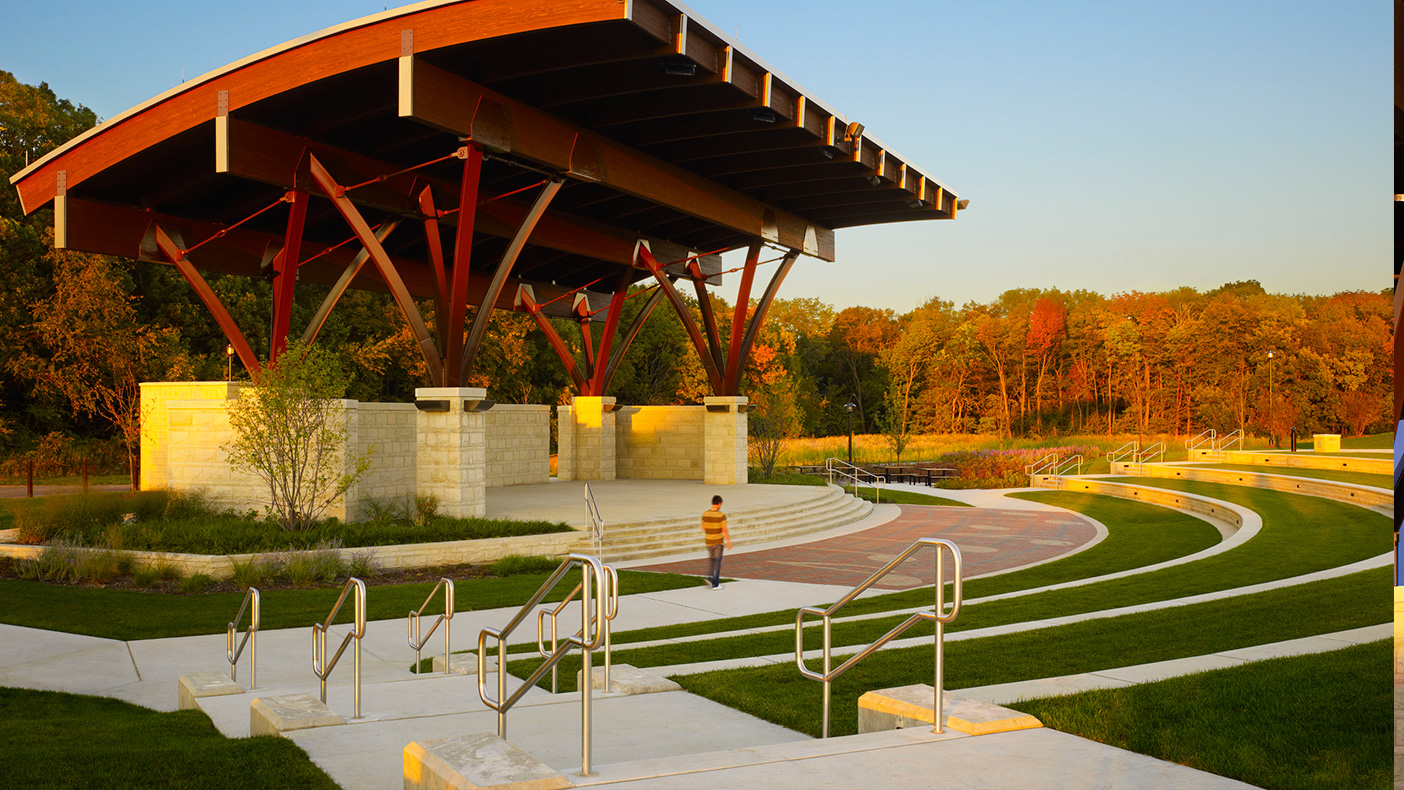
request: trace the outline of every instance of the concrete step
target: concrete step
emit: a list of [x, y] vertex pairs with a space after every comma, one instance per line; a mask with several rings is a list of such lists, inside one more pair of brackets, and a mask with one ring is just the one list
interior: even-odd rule
[[[851, 498], [836, 487], [830, 487], [815, 497], [799, 503], [752, 509], [728, 513], [729, 524], [736, 525], [763, 522], [770, 519], [811, 511], [824, 510]], [[636, 533], [649, 533], [657, 530], [678, 527], [697, 528], [702, 510], [695, 515], [636, 521], [606, 525], [610, 535], [626, 535]]]
[[[728, 520], [733, 540], [743, 540], [749, 543], [754, 539], [794, 531], [797, 526], [802, 532], [814, 531], [803, 527], [807, 524], [871, 510], [871, 503], [850, 497], [827, 504], [823, 507], [798, 509], [791, 513], [775, 514], [763, 519]], [[700, 529], [698, 522], [689, 520], [667, 527], [656, 527], [648, 529], [621, 529], [617, 531], [606, 527], [605, 546], [642, 545], [664, 537], [673, 536], [684, 537], [687, 542], [695, 543]]]
[[[733, 540], [742, 545], [753, 545], [827, 530], [865, 518], [872, 510], [872, 504], [847, 495], [825, 496], [821, 503], [810, 502], [791, 508], [776, 508], [764, 518], [747, 517], [730, 520]], [[697, 550], [700, 542], [698, 522], [689, 520], [655, 525], [646, 530], [633, 525], [617, 530], [607, 528], [602, 552], [606, 561], [641, 559]]]

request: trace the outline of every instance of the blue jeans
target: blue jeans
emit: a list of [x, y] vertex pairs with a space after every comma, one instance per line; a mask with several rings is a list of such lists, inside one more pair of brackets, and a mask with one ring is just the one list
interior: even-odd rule
[[720, 584], [721, 568], [724, 546], [719, 544], [714, 546], [707, 546], [709, 557], [709, 568], [708, 575], [710, 583], [714, 588]]

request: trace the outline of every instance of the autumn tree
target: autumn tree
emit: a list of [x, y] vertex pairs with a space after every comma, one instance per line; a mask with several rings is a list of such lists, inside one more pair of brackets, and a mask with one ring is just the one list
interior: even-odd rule
[[30, 304], [33, 319], [25, 328], [33, 343], [9, 359], [9, 370], [33, 382], [38, 390], [55, 394], [67, 400], [76, 412], [104, 420], [116, 429], [126, 450], [133, 489], [137, 488], [137, 456], [141, 441], [140, 386], [142, 381], [188, 378], [185, 359], [177, 344], [177, 332], [143, 325], [137, 321], [132, 298], [109, 261], [102, 256], [54, 251], [54, 292]]

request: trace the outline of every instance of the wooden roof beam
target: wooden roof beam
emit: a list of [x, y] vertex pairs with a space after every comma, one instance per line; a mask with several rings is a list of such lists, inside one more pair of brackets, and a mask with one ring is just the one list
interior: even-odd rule
[[[230, 230], [224, 225], [88, 200], [61, 193], [55, 200], [55, 247], [169, 264], [169, 259], [156, 247], [149, 229], [158, 222], [169, 233], [192, 244], [211, 237], [223, 229], [227, 234], [197, 249], [190, 257], [200, 270], [256, 278], [263, 277], [262, 260], [282, 247], [283, 235], [257, 231], [242, 227]], [[335, 285], [361, 248], [353, 243], [312, 259], [332, 246], [305, 238], [301, 244], [302, 262], [299, 267], [299, 279], [327, 286]], [[415, 298], [431, 298], [437, 289], [432, 268], [425, 262], [395, 258], [407, 289]], [[364, 271], [352, 280], [352, 289], [389, 293], [383, 281], [369, 271]], [[479, 304], [490, 282], [487, 276], [471, 272], [468, 286], [469, 304]], [[571, 290], [546, 283], [529, 282], [546, 301], [553, 300]], [[573, 315], [564, 300], [549, 306], [550, 317], [569, 318]], [[497, 300], [496, 309], [513, 309], [513, 285]], [[609, 297], [591, 293], [589, 298], [602, 302]]]
[[581, 180], [592, 181], [754, 237], [796, 249], [830, 262], [835, 258], [832, 230], [817, 226], [672, 165], [659, 161], [596, 133], [574, 127], [546, 113], [513, 100], [411, 56], [400, 57], [400, 115], [470, 139], [494, 151], [510, 152]]
[[[344, 183], [361, 183], [403, 168], [393, 164], [225, 115], [216, 119], [216, 171], [284, 188], [298, 188], [317, 194], [320, 190], [303, 161], [304, 151], [313, 154]], [[548, 212], [535, 227], [530, 244], [613, 263], [640, 268], [632, 252], [639, 234], [577, 219], [561, 212]], [[397, 175], [347, 192], [349, 198], [357, 204], [415, 219], [421, 216], [419, 196], [426, 184], [437, 189], [436, 202], [442, 211], [457, 208], [459, 187], [454, 181], [419, 171]], [[478, 206], [474, 231], [510, 240], [529, 211], [527, 206], [512, 200], [494, 200]], [[666, 241], [648, 239], [665, 259], [672, 260], [702, 252]], [[720, 257], [708, 256], [701, 262], [707, 274], [722, 270]], [[456, 226], [457, 214], [445, 214], [440, 221]]]

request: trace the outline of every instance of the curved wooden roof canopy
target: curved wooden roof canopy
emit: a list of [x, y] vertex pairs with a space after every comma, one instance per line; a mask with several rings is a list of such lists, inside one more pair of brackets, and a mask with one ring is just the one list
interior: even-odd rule
[[[958, 196], [682, 6], [662, 0], [462, 0], [427, 2], [357, 20], [274, 48], [187, 83], [98, 126], [13, 177], [26, 213], [54, 203], [57, 246], [176, 264], [206, 300], [251, 371], [259, 364], [198, 274], [205, 270], [274, 278], [274, 356], [286, 339], [294, 279], [334, 285], [329, 310], [341, 286], [392, 292], [419, 337], [434, 384], [456, 386], [470, 369], [481, 327], [465, 327], [466, 306], [482, 303], [531, 311], [557, 347], [583, 394], [603, 394], [613, 373], [609, 349], [627, 285], [652, 277], [677, 308], [674, 278], [691, 279], [698, 291], [720, 280], [720, 250], [751, 248], [741, 287], [748, 294], [762, 244], [790, 251], [763, 298], [767, 303], [797, 253], [833, 261], [836, 227], [956, 217]], [[753, 337], [733, 337], [724, 349], [709, 311], [702, 327], [688, 326], [717, 392], [733, 394]], [[587, 333], [583, 374], [572, 365], [546, 315], [606, 322], [596, 365]], [[411, 299], [435, 299], [442, 320], [431, 334]]]

